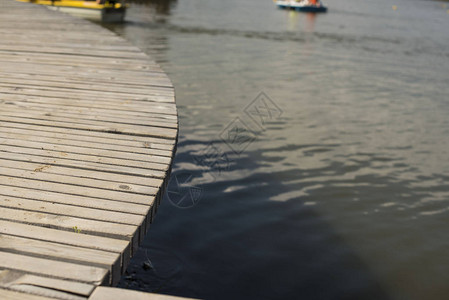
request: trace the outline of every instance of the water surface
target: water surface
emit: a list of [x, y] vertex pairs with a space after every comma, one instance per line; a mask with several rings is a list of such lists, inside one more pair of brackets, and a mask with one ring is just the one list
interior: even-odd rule
[[[110, 27], [152, 56], [170, 76], [176, 89], [180, 123], [179, 145], [173, 173], [181, 185], [172, 182], [155, 221], [142, 247], [121, 283], [123, 287], [176, 295], [209, 299], [447, 299], [449, 292], [449, 185], [449, 117], [449, 12], [444, 3], [420, 0], [374, 1], [328, 0], [329, 14], [313, 15], [277, 10], [271, 1], [201, 0], [153, 1], [132, 4], [125, 24]], [[255, 103], [264, 113], [262, 119], [246, 114]], [[234, 128], [247, 128], [236, 149]], [[260, 91], [267, 95], [262, 102], [254, 102]]]

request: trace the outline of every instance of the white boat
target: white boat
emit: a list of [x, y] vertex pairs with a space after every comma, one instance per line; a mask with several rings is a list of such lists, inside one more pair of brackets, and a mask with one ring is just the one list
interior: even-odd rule
[[287, 0], [289, 1], [277, 1], [275, 2], [278, 8], [285, 9], [289, 9], [303, 12], [307, 12], [318, 13], [327, 12], [327, 8], [320, 0], [316, 0], [316, 3], [312, 3], [314, 2], [307, 0], [297, 1], [291, 0]]

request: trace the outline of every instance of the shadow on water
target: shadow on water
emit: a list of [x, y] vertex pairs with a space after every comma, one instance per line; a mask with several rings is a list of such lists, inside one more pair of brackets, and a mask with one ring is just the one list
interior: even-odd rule
[[[241, 179], [234, 179], [228, 174], [223, 174], [196, 186], [202, 190], [201, 202], [189, 209], [177, 208], [165, 197], [151, 230], [120, 283], [120, 287], [204, 299], [389, 299], [377, 279], [355, 253], [333, 229], [326, 219], [310, 206], [304, 204], [302, 197], [296, 197], [282, 203], [268, 200], [282, 192], [288, 192], [288, 187], [282, 182], [284, 178], [304, 178], [311, 175], [300, 169], [270, 173], [253, 173]], [[182, 137], [174, 168], [174, 175], [179, 171], [191, 173], [194, 178], [204, 177], [204, 171], [184, 166], [196, 153], [186, 149], [206, 147], [206, 143], [186, 139]], [[255, 150], [235, 159], [231, 172], [244, 172], [248, 170], [257, 170], [264, 164], [263, 151]], [[245, 188], [229, 189], [236, 186]]]

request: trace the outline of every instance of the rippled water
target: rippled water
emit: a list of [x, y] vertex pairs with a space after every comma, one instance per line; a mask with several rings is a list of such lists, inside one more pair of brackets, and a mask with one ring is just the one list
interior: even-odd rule
[[[153, 1], [142, 4], [132, 4], [125, 24], [109, 27], [153, 56], [170, 76], [176, 89], [180, 121], [179, 145], [174, 167], [174, 180], [145, 242], [120, 286], [169, 294], [210, 299], [447, 299], [449, 294], [449, 184], [448, 138], [449, 134], [449, 6], [442, 2], [419, 0], [376, 1], [328, 0], [329, 13], [317, 16], [278, 10], [271, 1], [199, 0]], [[263, 115], [246, 114], [256, 107]], [[266, 92], [266, 97], [256, 99], [260, 92]], [[246, 128], [247, 132], [231, 131]]]

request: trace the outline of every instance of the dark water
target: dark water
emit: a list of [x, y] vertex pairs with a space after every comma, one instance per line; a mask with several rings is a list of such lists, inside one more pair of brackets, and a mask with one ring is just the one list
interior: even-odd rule
[[[190, 297], [215, 299], [449, 299], [449, 117], [449, 7], [442, 2], [420, 0], [372, 1], [348, 0], [328, 0], [329, 13], [317, 16], [277, 10], [270, 0], [197, 0], [153, 1], [132, 5], [125, 24], [109, 27], [151, 55], [171, 77], [176, 89], [180, 121], [180, 138], [171, 185], [145, 242], [121, 283], [122, 287]], [[256, 98], [262, 91], [267, 95]]]

